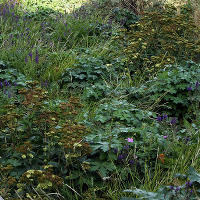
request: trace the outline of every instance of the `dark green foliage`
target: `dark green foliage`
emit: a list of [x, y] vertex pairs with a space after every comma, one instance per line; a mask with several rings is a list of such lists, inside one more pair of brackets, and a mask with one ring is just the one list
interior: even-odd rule
[[[165, 141], [161, 135], [159, 135], [160, 127], [158, 123], [154, 118], [156, 118], [156, 114], [148, 111], [138, 109], [133, 105], [124, 100], [112, 100], [111, 102], [102, 104], [99, 105], [96, 110], [89, 122], [85, 121], [84, 122], [93, 132], [86, 137], [86, 141], [91, 144], [92, 151], [92, 155], [97, 155], [92, 157], [92, 160], [96, 160], [95, 165], [97, 165], [100, 157], [106, 153], [108, 155], [100, 162], [107, 162], [110, 156], [115, 160], [118, 165], [122, 167], [129, 164], [129, 161], [132, 159], [137, 164], [139, 173], [144, 173], [144, 163], [147, 158], [151, 160], [151, 164], [155, 162], [156, 158], [156, 150], [159, 144], [161, 150], [166, 145]], [[112, 156], [112, 154], [111, 150], [118, 149], [118, 156], [121, 154], [126, 154], [127, 152], [123, 152], [123, 146], [128, 145], [127, 138], [134, 138], [134, 146], [131, 142], [129, 151], [130, 155], [129, 159], [118, 162], [116, 156]], [[136, 153], [137, 159], [131, 153], [135, 144], [137, 146], [139, 146]], [[106, 173], [106, 167], [102, 175], [108, 175], [109, 168]], [[122, 179], [126, 179], [124, 175]], [[84, 117], [87, 117], [86, 113]], [[110, 169], [111, 173], [113, 171]]]
[[83, 88], [87, 86], [90, 86], [100, 81], [102, 82], [105, 77], [107, 76], [106, 71], [107, 71], [106, 67], [101, 59], [89, 57], [90, 58], [84, 57], [86, 58], [78, 58], [77, 60], [77, 64], [74, 65], [74, 68], [67, 68], [65, 72], [62, 74], [61, 81], [61, 85], [68, 84], [68, 87], [79, 87]]
[[132, 100], [142, 98], [145, 103], [149, 99], [149, 104], [158, 103], [161, 105], [166, 105], [158, 110], [161, 113], [165, 112], [170, 113], [171, 116], [175, 116], [179, 118], [187, 118], [187, 114], [192, 104], [199, 101], [199, 88], [197, 83], [200, 79], [200, 68], [199, 64], [197, 64], [191, 61], [186, 61], [179, 65], [169, 65], [165, 66], [165, 68], [162, 72], [158, 73], [157, 77], [150, 81], [149, 81], [140, 88], [134, 88], [130, 89], [130, 98], [128, 99]]
[[113, 19], [124, 27], [129, 30], [130, 29], [130, 25], [135, 23], [139, 21], [140, 17], [141, 16], [139, 16], [127, 9], [125, 9], [117, 7], [118, 8], [113, 9], [113, 13], [112, 15]]
[[199, 41], [198, 36], [199, 32], [199, 28], [195, 26], [193, 19], [191, 17], [191, 13], [192, 11], [190, 7], [182, 8], [181, 15], [176, 15], [176, 9], [172, 7], [166, 7], [166, 9], [161, 11], [145, 12], [138, 22], [130, 26], [131, 30], [129, 31], [122, 29], [122, 33], [118, 37], [114, 37], [120, 40], [124, 46], [124, 52], [127, 57], [127, 65], [132, 73], [133, 74], [133, 78], [139, 74], [144, 76], [144, 79], [148, 79], [152, 76], [156, 74], [159, 70], [163, 68], [165, 64], [171, 64], [173, 63], [191, 59], [196, 61], [199, 50]]

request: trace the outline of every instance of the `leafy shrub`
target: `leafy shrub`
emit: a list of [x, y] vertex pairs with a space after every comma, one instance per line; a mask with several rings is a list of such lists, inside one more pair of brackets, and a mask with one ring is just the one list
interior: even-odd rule
[[192, 10], [189, 5], [187, 5], [181, 9], [181, 14], [176, 16], [176, 11], [175, 7], [171, 6], [166, 7], [166, 9], [162, 11], [146, 12], [144, 14], [140, 19], [140, 21], [130, 26], [131, 30], [122, 29], [120, 35], [113, 38], [114, 39], [120, 39], [124, 47], [124, 52], [127, 57], [127, 64], [130, 70], [133, 74], [137, 76], [137, 73], [142, 74], [148, 79], [158, 71], [163, 68], [164, 64], [170, 64], [181, 61], [190, 59], [194, 60], [198, 59], [199, 49], [199, 41], [198, 37], [199, 33], [199, 28], [195, 26], [195, 25], [191, 16]]
[[[166, 65], [164, 70], [158, 74], [158, 76], [152, 80], [148, 82], [139, 88], [129, 88], [129, 94], [130, 92], [129, 100], [139, 99], [142, 98], [144, 102], [149, 102], [150, 107], [153, 103], [155, 108], [156, 108], [158, 112], [162, 113], [166, 112], [172, 116], [178, 117], [179, 119], [192, 117], [192, 115], [189, 115], [189, 110], [193, 104], [199, 102], [199, 85], [200, 75], [199, 77], [200, 69], [199, 65], [191, 61], [186, 61], [179, 65]], [[159, 105], [164, 105], [164, 106], [159, 108]]]
[[[92, 114], [91, 119], [87, 119], [87, 114], [84, 114], [87, 120], [83, 122], [91, 129], [91, 134], [85, 137], [85, 140], [90, 143], [92, 150], [91, 164], [95, 166], [90, 169], [93, 170], [100, 170], [101, 176], [106, 176], [110, 173], [114, 171], [112, 167], [113, 166], [102, 164], [112, 158], [116, 164], [120, 166], [129, 165], [129, 162], [135, 162], [139, 168], [140, 173], [144, 173], [144, 168], [143, 170], [144, 163], [147, 158], [154, 162], [156, 159], [157, 152], [156, 151], [158, 144], [160, 145], [160, 149], [164, 149], [165, 141], [160, 134], [160, 126], [156, 120], [156, 114], [148, 111], [138, 109], [134, 105], [129, 103], [125, 100], [111, 100], [110, 102], [101, 104], [97, 107], [96, 111]], [[126, 160], [128, 153], [123, 151], [123, 146], [127, 144], [126, 138], [134, 138], [134, 145], [130, 145], [129, 151], [129, 159]], [[136, 153], [134, 158], [132, 151], [135, 144], [138, 148], [134, 151], [138, 153]], [[117, 149], [117, 156], [112, 154], [114, 149]], [[123, 155], [126, 154], [126, 156], [122, 158], [118, 158]], [[122, 179], [126, 178], [127, 174], [122, 178]], [[145, 147], [145, 151], [143, 150]], [[99, 163], [100, 161], [101, 165]]]
[[139, 21], [140, 17], [134, 13], [127, 9], [123, 9], [118, 7], [114, 9], [113, 9], [112, 13], [113, 12], [112, 16], [115, 20], [118, 24], [119, 23], [125, 28], [129, 29], [131, 24], [133, 24]]
[[105, 79], [107, 76], [107, 72], [106, 74], [107, 69], [102, 60], [98, 58], [86, 57], [82, 57], [84, 58], [79, 58], [78, 57], [77, 62], [74, 66], [74, 68], [67, 68], [65, 72], [63, 73], [60, 81], [61, 85], [61, 89], [64, 84], [68, 84], [68, 87], [78, 87], [83, 88], [87, 86], [90, 86], [98, 82], [102, 82], [104, 77]]
[[82, 106], [79, 102], [79, 99], [75, 97], [71, 97], [67, 102], [58, 102], [52, 106], [47, 102], [45, 102], [48, 98], [48, 92], [37, 86], [38, 82], [31, 82], [27, 82], [27, 88], [19, 89], [18, 93], [19, 94], [11, 98], [12, 101], [17, 100], [19, 104], [13, 104], [8, 101], [1, 101], [0, 129], [1, 129], [0, 141], [2, 148], [0, 149], [1, 177], [1, 187], [7, 188], [7, 192], [11, 193], [11, 196], [15, 196], [14, 190], [18, 189], [19, 194], [23, 196], [27, 193], [31, 192], [32, 187], [41, 188], [47, 191], [55, 190], [57, 187], [61, 187], [64, 183], [64, 177], [68, 177], [67, 181], [73, 179], [72, 174], [77, 174], [76, 179], [80, 177], [80, 173], [84, 174], [81, 165], [84, 161], [86, 155], [90, 153], [90, 149], [89, 144], [83, 141], [83, 136], [87, 134], [88, 130], [83, 125], [79, 124], [75, 121], [75, 117]]

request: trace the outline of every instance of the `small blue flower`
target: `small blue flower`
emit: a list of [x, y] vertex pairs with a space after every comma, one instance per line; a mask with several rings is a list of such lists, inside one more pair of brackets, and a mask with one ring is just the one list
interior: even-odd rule
[[191, 187], [192, 186], [192, 182], [191, 181], [187, 181], [186, 183], [186, 187]]
[[176, 118], [174, 118], [169, 122], [173, 125], [177, 123]]
[[11, 94], [8, 90], [8, 98], [11, 98]]
[[118, 156], [118, 160], [122, 160], [124, 158], [123, 154], [121, 154]]
[[8, 84], [7, 80], [4, 81], [5, 86], [9, 85]]
[[39, 55], [37, 49], [36, 51], [36, 54], [35, 61], [37, 65], [39, 62]]
[[130, 149], [129, 148], [129, 145], [125, 145], [124, 148], [126, 150]]
[[163, 121], [162, 120], [162, 117], [160, 116], [158, 116], [156, 120], [159, 122]]
[[188, 91], [192, 91], [192, 87], [191, 86], [187, 88]]
[[174, 190], [174, 186], [170, 186], [170, 190]]
[[31, 51], [28, 55], [29, 55], [31, 59], [32, 61], [32, 53]]
[[197, 81], [195, 85], [196, 88], [200, 87], [199, 86], [199, 82]]
[[178, 192], [180, 189], [179, 185], [177, 188], [176, 186], [175, 192]]
[[114, 148], [113, 151], [116, 155], [118, 151], [118, 149], [116, 148]]
[[167, 117], [167, 114], [164, 114], [163, 117], [163, 119], [167, 119], [168, 115]]
[[129, 160], [129, 164], [132, 165], [134, 164], [134, 160]]
[[190, 137], [185, 137], [185, 140], [186, 144], [190, 141]]

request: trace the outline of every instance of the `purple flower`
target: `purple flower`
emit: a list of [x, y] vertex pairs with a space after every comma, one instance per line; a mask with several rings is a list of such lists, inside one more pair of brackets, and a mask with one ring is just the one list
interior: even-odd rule
[[191, 85], [190, 87], [187, 88], [188, 91], [191, 91], [192, 89]]
[[172, 125], [176, 124], [177, 120], [176, 122], [176, 118], [174, 118], [170, 121], [171, 125]]
[[129, 145], [125, 145], [124, 148], [126, 150], [130, 149], [129, 148]]
[[164, 139], [167, 139], [169, 137], [167, 136], [163, 136]]
[[133, 143], [133, 138], [129, 138], [127, 139], [128, 141], [129, 142]]
[[68, 24], [66, 23], [64, 23], [64, 25], [67, 29]]
[[19, 19], [19, 16], [16, 16], [15, 19], [17, 23]]
[[167, 117], [167, 114], [164, 114], [162, 119], [167, 119], [168, 115]]
[[176, 186], [175, 192], [178, 192], [180, 189], [179, 185], [177, 188]]
[[116, 148], [114, 148], [113, 151], [116, 155], [118, 151], [118, 149]]
[[186, 187], [191, 187], [192, 186], [192, 182], [191, 181], [187, 181], [186, 183]]
[[190, 141], [190, 137], [185, 137], [185, 140], [186, 144]]
[[14, 4], [11, 4], [11, 9], [14, 9]]
[[2, 82], [0, 82], [0, 86], [2, 89], [3, 86]]
[[163, 121], [162, 120], [162, 117], [160, 116], [158, 116], [156, 120], [159, 122]]
[[134, 164], [134, 160], [129, 160], [129, 164], [132, 165]]
[[8, 90], [8, 98], [11, 98], [11, 94]]
[[199, 82], [197, 81], [195, 85], [197, 89], [199, 86]]
[[170, 190], [174, 190], [174, 186], [170, 186]]
[[36, 54], [35, 61], [37, 65], [39, 62], [39, 55], [37, 49], [36, 51]]
[[25, 63], [29, 62], [28, 61], [27, 55], [25, 58]]
[[7, 80], [5, 80], [4, 83], [5, 86], [9, 85], [8, 84]]
[[118, 160], [122, 160], [124, 158], [123, 154], [121, 154], [118, 156]]
[[44, 85], [47, 89], [48, 85], [48, 81], [46, 80], [44, 84]]
[[31, 59], [32, 61], [32, 53], [31, 51], [28, 55], [29, 55]]

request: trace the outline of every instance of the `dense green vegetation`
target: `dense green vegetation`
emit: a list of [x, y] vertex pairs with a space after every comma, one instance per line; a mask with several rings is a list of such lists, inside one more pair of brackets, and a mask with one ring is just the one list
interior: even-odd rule
[[34, 0], [1, 0], [0, 5], [0, 196], [5, 200], [51, 200], [62, 199], [73, 200], [77, 199], [100, 200], [132, 200], [136, 199], [159, 200], [195, 200], [200, 198], [200, 140], [199, 136], [200, 120], [199, 108], [200, 96], [200, 65], [199, 61], [200, 47], [200, 30], [195, 17], [198, 10], [198, 6], [191, 1], [177, 8], [174, 3], [170, 4], [160, 2], [140, 1], [140, 5], [131, 1], [92, 0], [88, 1]]

